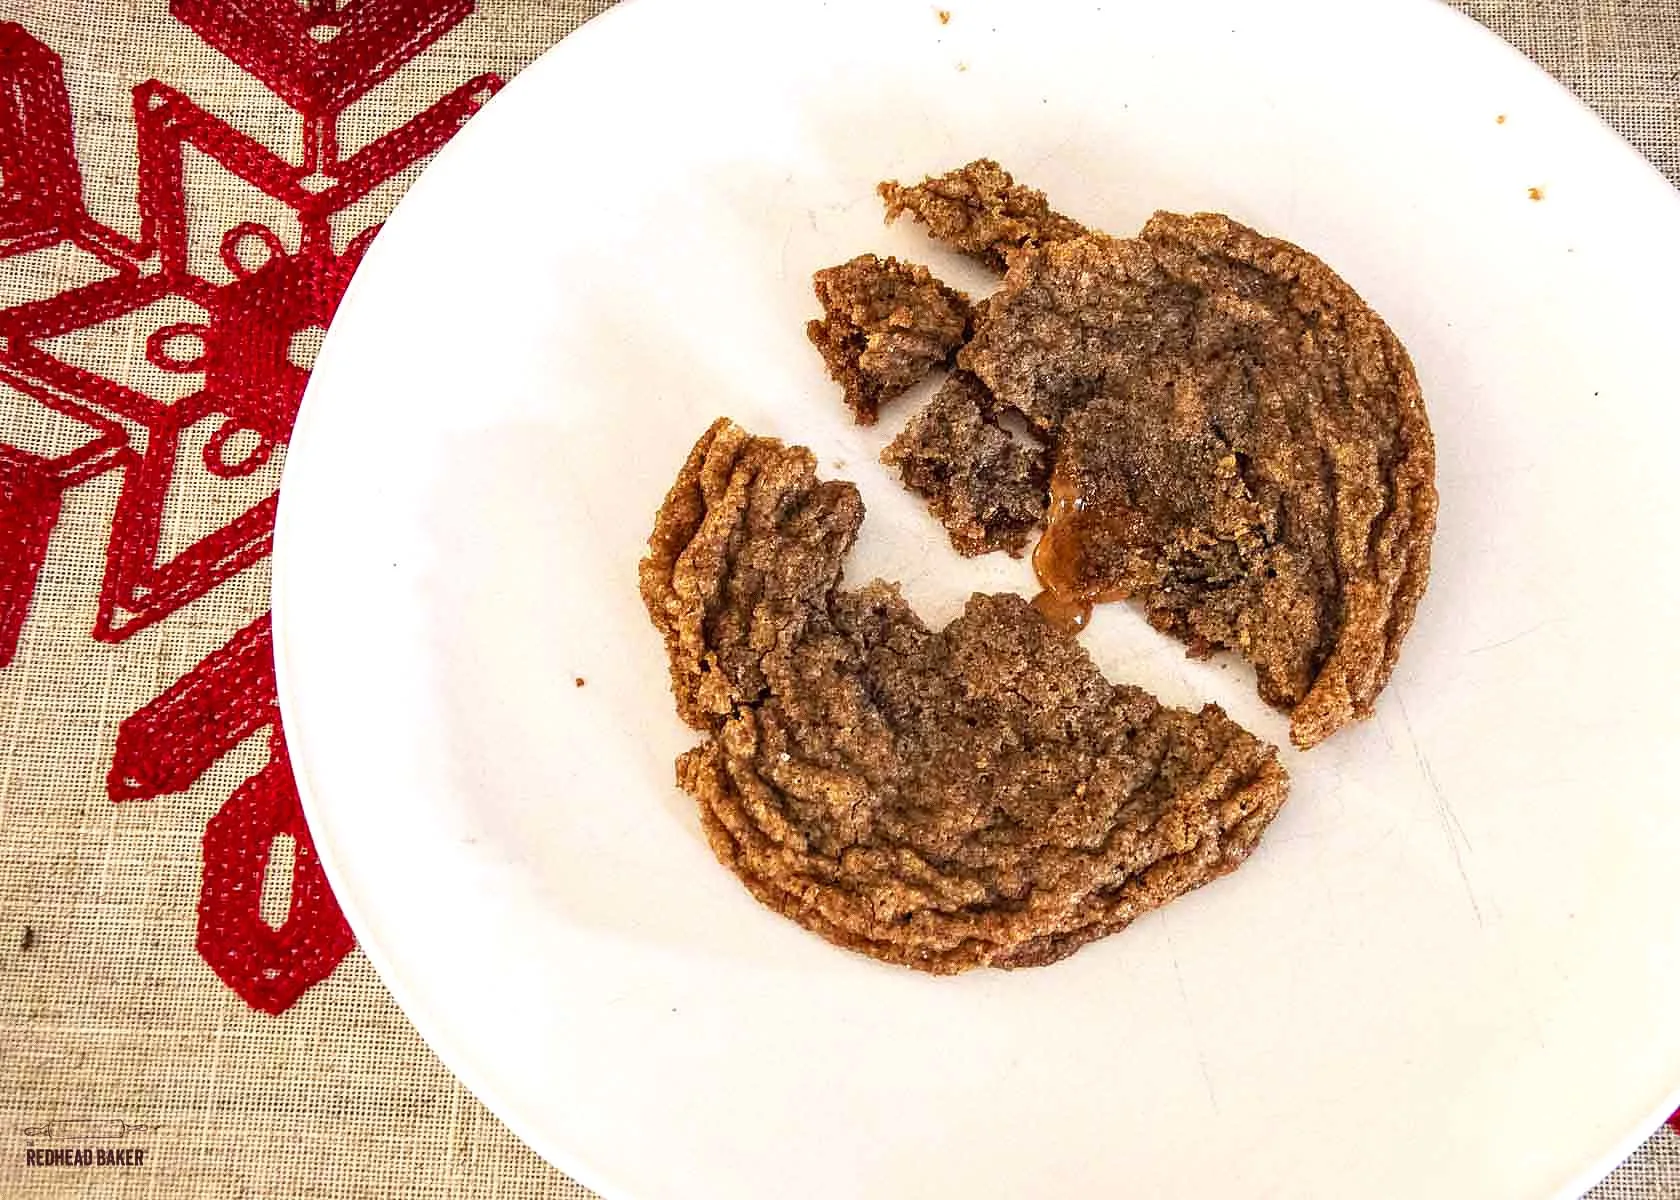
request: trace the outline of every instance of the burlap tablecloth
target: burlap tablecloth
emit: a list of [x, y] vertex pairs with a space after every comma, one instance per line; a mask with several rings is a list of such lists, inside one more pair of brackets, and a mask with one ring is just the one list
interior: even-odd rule
[[[52, 529], [10, 665], [0, 672], [0, 1195], [586, 1197], [519, 1143], [434, 1059], [357, 951], [278, 1016], [257, 1011], [221, 982], [196, 947], [206, 824], [269, 758], [268, 738], [252, 733], [181, 792], [115, 805], [111, 769], [120, 727], [267, 608], [266, 543], [247, 536], [243, 558], [214, 564], [213, 587], [179, 607], [148, 605], [168, 588], [161, 578], [105, 604], [112, 535], [155, 431], [112, 417], [136, 457], [130, 466], [71, 478], [54, 524], [28, 487], [14, 487], [0, 507], [0, 538], [39, 539]], [[299, 116], [330, 87], [335, 49], [379, 55], [378, 38], [401, 14], [426, 26], [389, 79], [369, 77], [335, 122], [344, 158], [490, 71], [505, 78], [609, 4], [603, 0], [355, 0], [239, 0], [72, 0], [6, 0], [1, 13], [0, 107], [0, 243], [28, 251], [0, 259], [0, 316], [77, 288], [110, 267], [85, 247], [52, 238], [53, 218], [25, 196], [44, 173], [79, 161], [86, 227], [109, 230], [110, 260], [143, 264], [148, 191], [137, 185], [136, 121], [155, 109], [182, 130], [220, 123], [285, 157], [314, 137]], [[1458, 5], [1519, 46], [1588, 101], [1674, 180], [1680, 183], [1680, 0], [1464, 0]], [[148, 355], [156, 329], [205, 316], [178, 295], [108, 316], [47, 340], [69, 371], [175, 403], [201, 387], [193, 335]], [[273, 491], [284, 446], [245, 473], [208, 473], [215, 416], [182, 429], [149, 553], [161, 562], [190, 550]], [[179, 162], [188, 268], [229, 283], [231, 264], [216, 265], [217, 238], [240, 221], [263, 221], [293, 251], [287, 206], [190, 148]], [[0, 371], [0, 442], [43, 461], [75, 451], [88, 435]], [[1592, 1194], [1605, 1200], [1680, 1196], [1680, 1137], [1665, 1129]], [[397, 170], [333, 218], [334, 250], [389, 209], [419, 163]], [[54, 116], [38, 85], [57, 56], [74, 127], [74, 159], [56, 155]], [[63, 1146], [130, 1151], [119, 1166], [42, 1166], [35, 1152]], [[305, 31], [323, 50], [304, 73], [284, 68], [285, 40]], [[17, 621], [17, 578], [0, 579], [0, 644]], [[303, 329], [282, 349], [300, 368], [308, 363], [311, 330]], [[258, 397], [249, 426], [290, 416]], [[246, 71], [223, 52], [228, 36], [245, 48]], [[175, 89], [161, 99], [134, 90], [152, 79]], [[225, 36], [227, 18], [246, 22], [243, 33]]]

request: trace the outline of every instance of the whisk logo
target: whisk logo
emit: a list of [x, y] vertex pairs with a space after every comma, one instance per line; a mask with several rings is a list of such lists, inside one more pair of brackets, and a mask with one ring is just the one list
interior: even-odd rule
[[157, 1130], [160, 1126], [117, 1119], [74, 1118], [53, 1120], [24, 1127], [22, 1132], [28, 1144], [24, 1152], [24, 1166], [39, 1168], [136, 1168], [146, 1166], [149, 1147], [134, 1144], [136, 1138]]

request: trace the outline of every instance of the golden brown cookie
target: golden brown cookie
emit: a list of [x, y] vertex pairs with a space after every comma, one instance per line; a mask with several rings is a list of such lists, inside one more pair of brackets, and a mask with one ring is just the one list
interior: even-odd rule
[[660, 512], [641, 571], [641, 595], [665, 640], [679, 712], [705, 739], [678, 761], [678, 782], [697, 799], [713, 850], [763, 903], [838, 944], [892, 962], [937, 972], [1047, 964], [1240, 864], [1286, 797], [1287, 780], [1273, 750], [1242, 730], [1213, 705], [1196, 713], [1163, 707], [1139, 689], [1109, 684], [1079, 645], [1015, 595], [973, 596], [964, 614], [941, 631], [927, 629], [890, 583], [838, 591], [841, 568], [865, 513], [852, 484], [818, 480], [809, 451], [750, 435], [725, 419], [700, 438]]
[[959, 363], [982, 379], [999, 405], [1019, 411], [1053, 443], [1050, 521], [1034, 557], [1041, 579], [1066, 610], [1106, 599], [1135, 598], [1157, 627], [1186, 641], [1196, 656], [1231, 648], [1255, 664], [1263, 698], [1292, 713], [1292, 740], [1305, 749], [1367, 714], [1390, 674], [1426, 583], [1436, 511], [1433, 442], [1418, 382], [1407, 353], [1383, 321], [1325, 263], [1298, 247], [1260, 234], [1224, 216], [1160, 214], [1133, 240], [1095, 234], [1019, 253]]

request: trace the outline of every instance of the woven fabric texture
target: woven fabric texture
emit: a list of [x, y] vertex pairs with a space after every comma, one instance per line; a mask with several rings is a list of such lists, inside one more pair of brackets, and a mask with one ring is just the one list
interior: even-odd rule
[[1474, 17], [1527, 54], [1579, 96], [1656, 165], [1673, 182], [1680, 186], [1680, 4], [1673, 0], [1458, 0], [1452, 5]]
[[[121, 479], [116, 472], [66, 492], [11, 665], [0, 672], [0, 1197], [585, 1197], [590, 1194], [540, 1161], [478, 1103], [426, 1048], [357, 950], [278, 1017], [257, 1011], [221, 982], [195, 947], [205, 828], [230, 795], [269, 761], [268, 736], [254, 733], [180, 794], [114, 805], [106, 792], [119, 726], [267, 609], [268, 565], [264, 557], [156, 623], [115, 644], [92, 639]], [[277, 154], [302, 138], [297, 111], [171, 14], [168, 0], [0, 0], [0, 22], [15, 22], [62, 60], [88, 212], [106, 227], [139, 236], [134, 87], [154, 78]], [[1676, 182], [1680, 184], [1680, 0], [1462, 0], [1457, 6], [1504, 36], [1577, 92]], [[364, 147], [485, 72], [508, 78], [611, 0], [480, 0], [473, 12], [345, 110], [336, 133], [346, 148]], [[273, 491], [285, 449], [238, 479], [213, 478], [200, 465], [214, 427], [185, 430], [178, 471], [165, 500], [159, 553], [176, 554]], [[187, 384], [146, 354], [157, 328], [198, 319], [189, 303], [171, 298], [54, 340], [55, 355], [150, 395], [183, 398]], [[288, 238], [288, 211], [202, 154], [183, 158], [189, 242], [211, 257], [230, 220], [262, 219]], [[98, 266], [77, 246], [60, 245], [0, 261], [0, 310], [62, 292]], [[1663, 1130], [1592, 1193], [1595, 1200], [1680, 1199], [1680, 1136]], [[0, 381], [0, 441], [48, 456], [65, 452], [74, 430]], [[25, 1147], [52, 1147], [67, 1129], [80, 1133], [65, 1144], [146, 1151], [133, 1169], [29, 1166]], [[346, 232], [378, 222], [423, 164], [414, 163], [355, 202], [343, 220]], [[334, 11], [334, 0], [283, 0], [311, 14]], [[348, 0], [337, 7], [378, 13], [380, 0]], [[282, 0], [247, 0], [245, 10], [266, 12]], [[306, 336], [294, 343], [304, 366], [313, 347]]]

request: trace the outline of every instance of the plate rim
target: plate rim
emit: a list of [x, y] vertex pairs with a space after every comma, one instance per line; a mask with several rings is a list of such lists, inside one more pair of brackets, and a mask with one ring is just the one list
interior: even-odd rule
[[[343, 846], [315, 833], [330, 828], [330, 802], [323, 800], [302, 741], [288, 737], [288, 750], [300, 803], [315, 843], [316, 857], [362, 950], [399, 1009], [437, 1058], [486, 1108], [536, 1154], [585, 1187], [611, 1200], [641, 1200], [642, 1195], [599, 1166], [583, 1149], [554, 1138], [520, 1112], [498, 1103], [473, 1054], [456, 1039], [449, 1019], [423, 997], [378, 937], [379, 922], [366, 911]], [[1645, 176], [1645, 184], [1663, 195], [1680, 227], [1680, 193], [1649, 159], [1572, 90], [1496, 32], [1444, 0], [1367, 0], [1364, 17], [1369, 24], [1417, 20], [1426, 8], [1458, 27], [1458, 36], [1480, 41], [1483, 53], [1497, 56], [1596, 125], [1601, 142], [1614, 144], [1627, 165]], [[273, 542], [270, 600], [278, 704], [282, 719], [302, 706], [290, 653], [294, 634], [285, 593], [302, 555], [294, 547], [295, 506], [286, 501], [299, 445], [306, 445], [321, 405], [310, 401], [317, 392], [313, 371], [295, 423], [281, 480]], [[537, 85], [526, 83], [526, 75], [541, 64], [589, 53], [597, 42], [636, 20], [657, 20], [659, 10], [680, 6], [681, 0], [620, 0], [542, 52], [483, 107], [506, 107]], [[1557, 1195], [1582, 1193], [1601, 1181], [1662, 1126], [1680, 1104], [1679, 1081], [1643, 1121], [1568, 1182]], [[456, 146], [478, 122], [469, 122], [423, 170], [386, 220], [398, 219], [416, 186], [446, 170]], [[768, 9], [760, 0], [721, 0], [725, 9]], [[362, 273], [358, 270], [340, 304], [354, 304]], [[1272, 0], [1278, 7], [1311, 8], [1314, 0]], [[820, 4], [822, 0], [783, 0], [779, 8]], [[1065, 0], [1070, 7], [1100, 7], [1096, 0]]]

